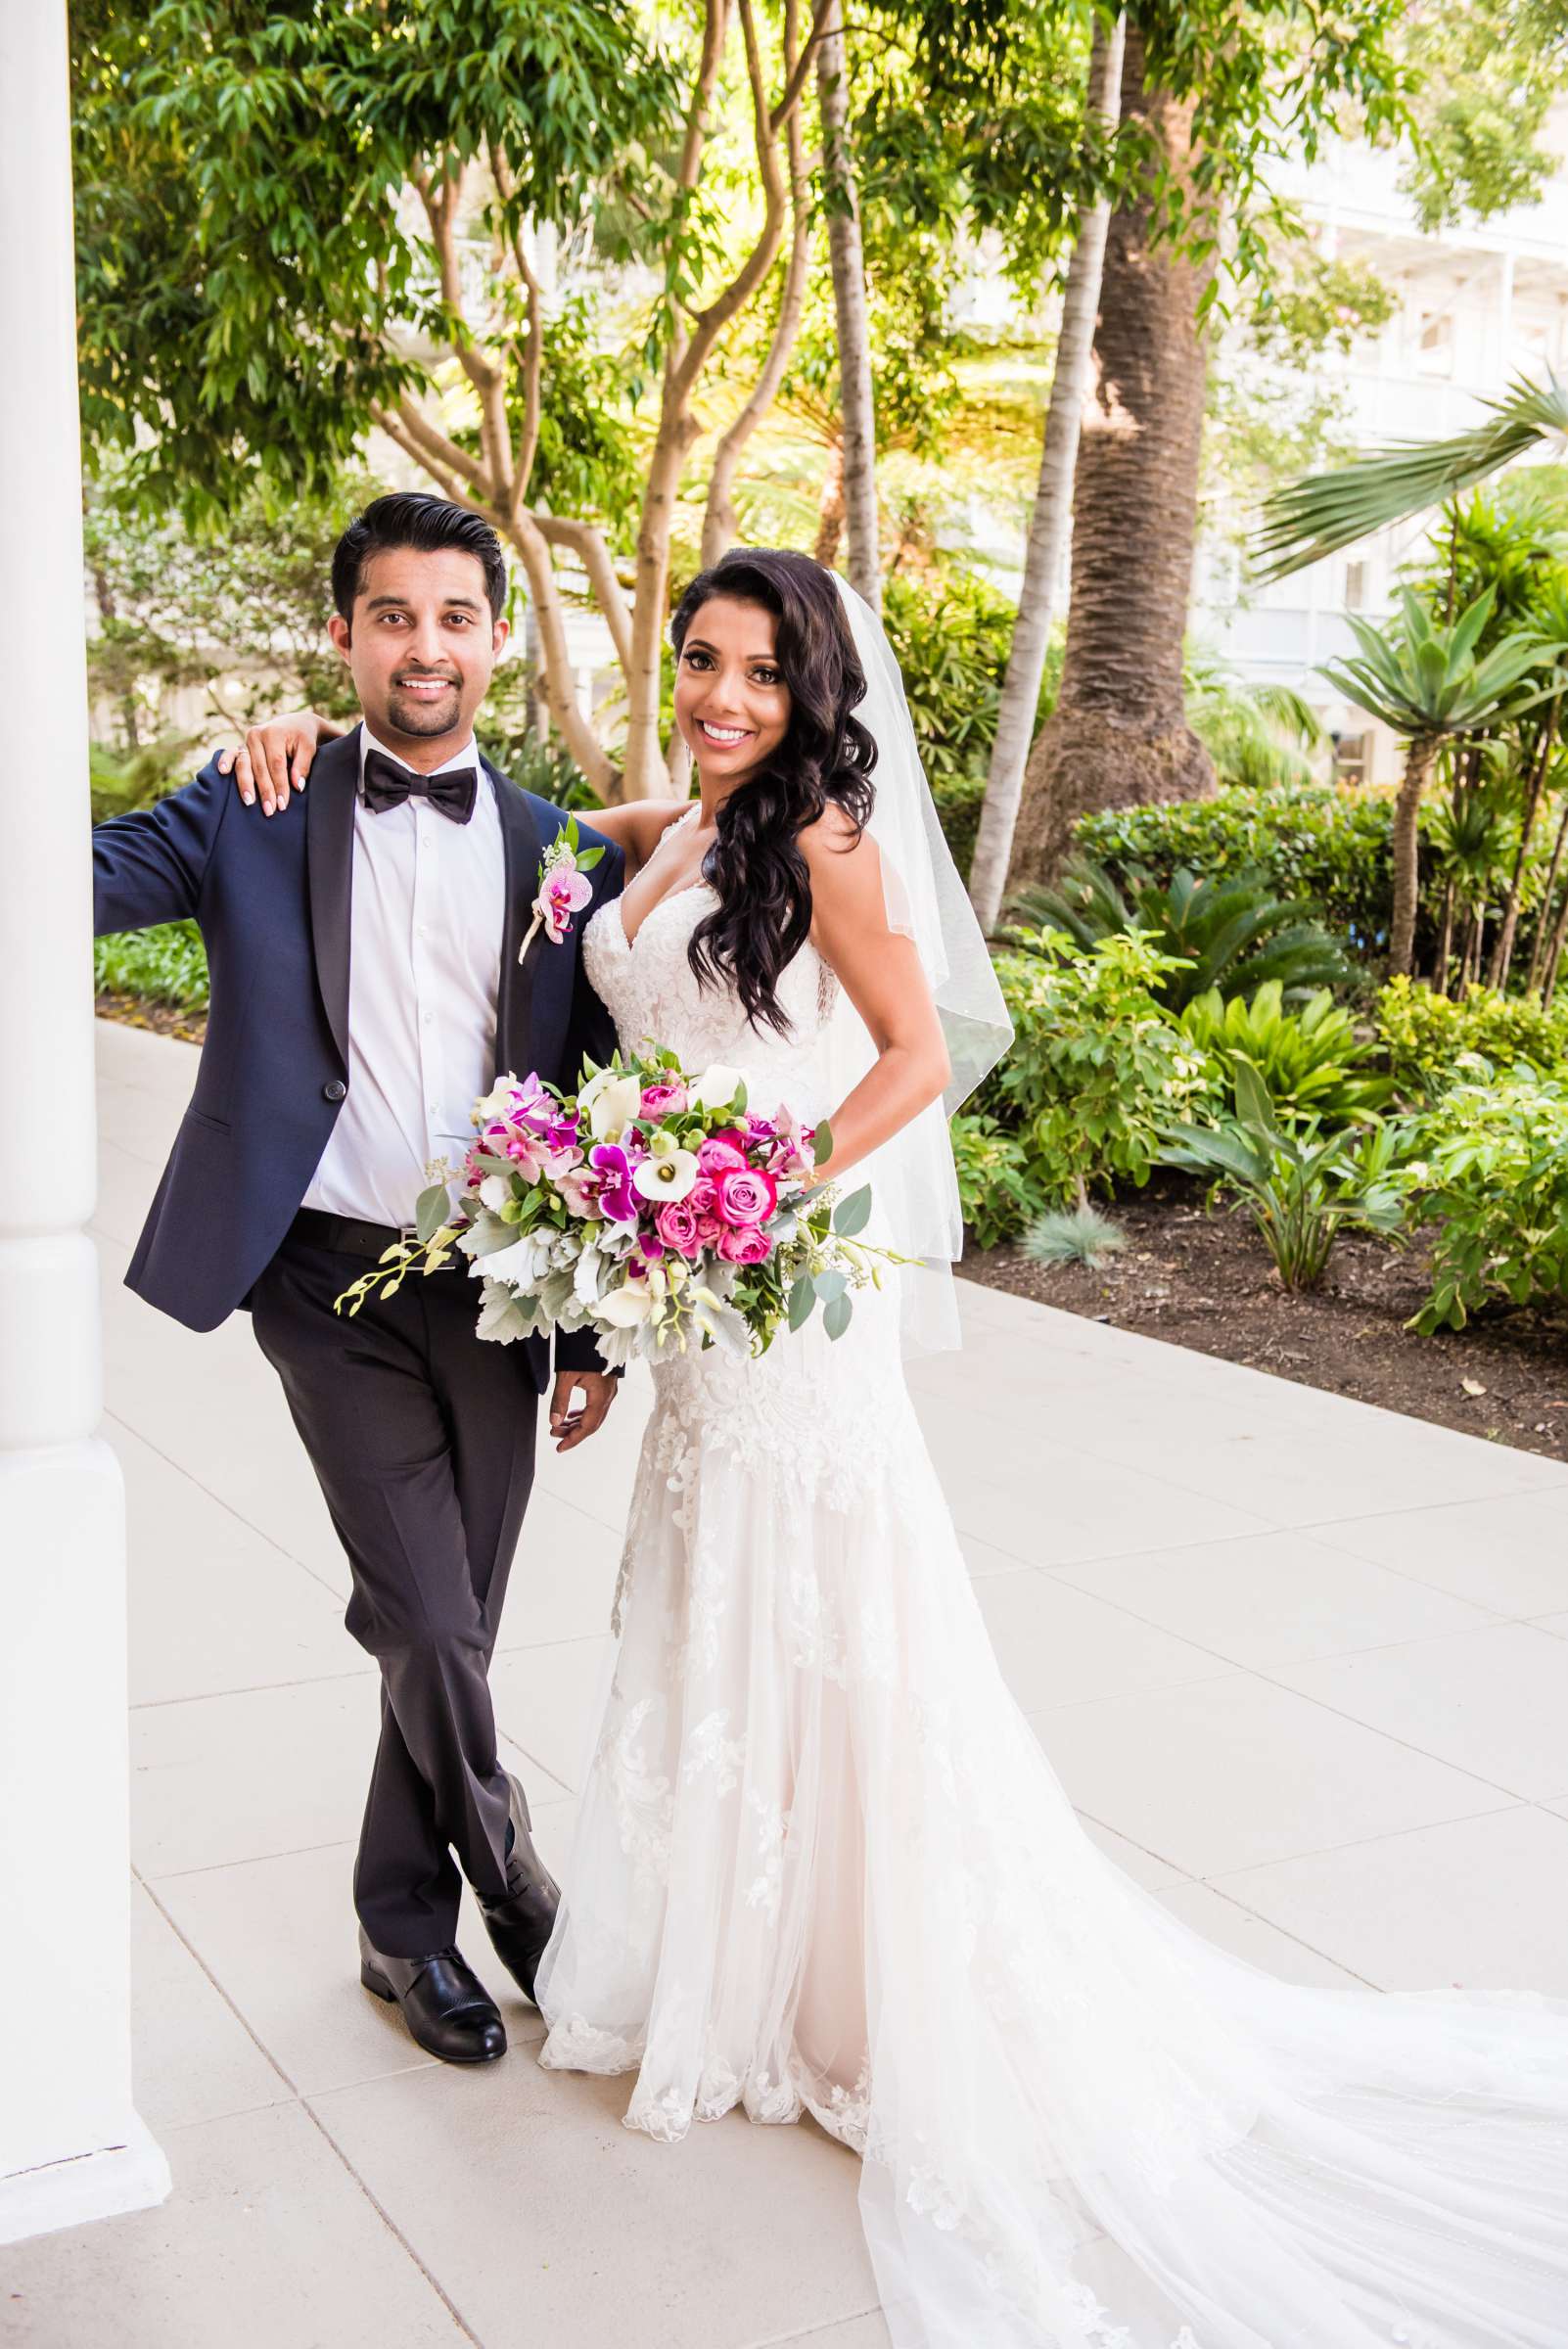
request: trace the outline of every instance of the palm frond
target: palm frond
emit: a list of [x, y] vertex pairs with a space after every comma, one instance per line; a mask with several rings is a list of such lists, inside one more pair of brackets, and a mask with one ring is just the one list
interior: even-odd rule
[[1261, 581], [1276, 580], [1413, 514], [1443, 505], [1541, 442], [1568, 443], [1568, 386], [1549, 370], [1545, 385], [1520, 375], [1500, 399], [1485, 401], [1492, 419], [1466, 433], [1432, 442], [1399, 441], [1334, 471], [1314, 475], [1274, 491], [1263, 506], [1263, 525], [1254, 541], [1254, 562]]

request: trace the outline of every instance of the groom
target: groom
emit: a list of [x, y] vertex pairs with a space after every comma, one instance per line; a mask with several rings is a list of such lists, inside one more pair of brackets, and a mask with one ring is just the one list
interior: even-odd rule
[[[580, 935], [597, 905], [620, 891], [623, 859], [610, 843], [592, 875], [594, 898], [559, 944], [541, 929], [519, 963], [544, 845], [561, 825], [561, 810], [517, 789], [477, 754], [472, 725], [507, 635], [505, 564], [497, 535], [474, 514], [427, 494], [378, 497], [345, 533], [334, 554], [332, 639], [352, 675], [364, 721], [315, 759], [303, 821], [267, 824], [213, 761], [181, 793], [95, 830], [95, 928], [101, 934], [189, 917], [201, 926], [211, 972], [211, 1009], [194, 1093], [127, 1274], [128, 1286], [192, 1329], [209, 1331], [240, 1306], [280, 1380], [352, 1570], [346, 1626], [382, 1669], [381, 1728], [354, 1873], [363, 1985], [398, 2004], [417, 2043], [448, 2062], [487, 2062], [506, 2051], [501, 2014], [454, 1946], [462, 1871], [473, 1885], [496, 1951], [530, 1998], [558, 1896], [534, 1850], [523, 1788], [500, 1768], [487, 1677], [510, 1565], [531, 1485], [537, 1401], [550, 1378], [546, 1341], [482, 1346], [466, 1259], [340, 1317], [333, 1301], [409, 1228], [430, 1160], [458, 1160], [472, 1138], [469, 1110], [499, 1073], [530, 1071], [572, 1090], [585, 1051], [608, 1058], [614, 1031], [579, 970]], [[551, 1428], [565, 1450], [598, 1428], [616, 1392], [587, 1333], [556, 1338]]]

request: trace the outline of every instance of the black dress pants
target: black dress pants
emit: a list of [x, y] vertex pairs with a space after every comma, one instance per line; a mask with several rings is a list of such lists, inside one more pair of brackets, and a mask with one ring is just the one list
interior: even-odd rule
[[354, 1874], [354, 1904], [374, 1947], [390, 1956], [422, 1957], [455, 1940], [463, 1872], [483, 1897], [503, 1897], [510, 1788], [499, 1765], [487, 1676], [512, 1558], [531, 1485], [538, 1397], [526, 1346], [484, 1344], [475, 1335], [478, 1294], [463, 1262], [430, 1276], [412, 1275], [390, 1301], [366, 1300], [355, 1317], [334, 1313], [332, 1301], [366, 1269], [364, 1263], [289, 1237], [252, 1292], [255, 1339], [278, 1374], [353, 1573], [346, 1625], [382, 1670], [382, 1723]]

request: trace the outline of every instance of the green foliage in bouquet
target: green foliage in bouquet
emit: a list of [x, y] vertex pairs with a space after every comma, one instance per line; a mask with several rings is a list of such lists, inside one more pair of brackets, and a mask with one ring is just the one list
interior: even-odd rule
[[1481, 1061], [1478, 1074], [1449, 1086], [1415, 1128], [1418, 1154], [1405, 1170], [1412, 1221], [1439, 1222], [1432, 1252], [1432, 1289], [1410, 1326], [1426, 1335], [1446, 1327], [1459, 1330], [1483, 1304], [1504, 1302], [1518, 1307], [1560, 1301], [1568, 1292], [1568, 1084], [1523, 1066], [1499, 1075]]

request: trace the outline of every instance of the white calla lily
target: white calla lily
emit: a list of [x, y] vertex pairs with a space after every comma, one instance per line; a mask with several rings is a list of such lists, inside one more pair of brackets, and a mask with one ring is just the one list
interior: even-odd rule
[[638, 1282], [624, 1285], [609, 1292], [598, 1304], [595, 1310], [599, 1318], [615, 1328], [635, 1328], [647, 1320], [657, 1302], [648, 1285]]
[[635, 1075], [616, 1075], [601, 1073], [579, 1096], [579, 1108], [586, 1104], [590, 1129], [595, 1139], [602, 1141], [619, 1139], [626, 1126], [637, 1116], [641, 1099], [641, 1082]]
[[721, 1109], [733, 1100], [744, 1082], [742, 1072], [721, 1064], [714, 1064], [697, 1079], [692, 1090], [691, 1099], [693, 1107], [712, 1110]]
[[656, 1134], [651, 1144], [649, 1156], [638, 1162], [632, 1173], [632, 1186], [644, 1198], [662, 1203], [681, 1200], [689, 1194], [698, 1178], [700, 1170], [698, 1156]]

